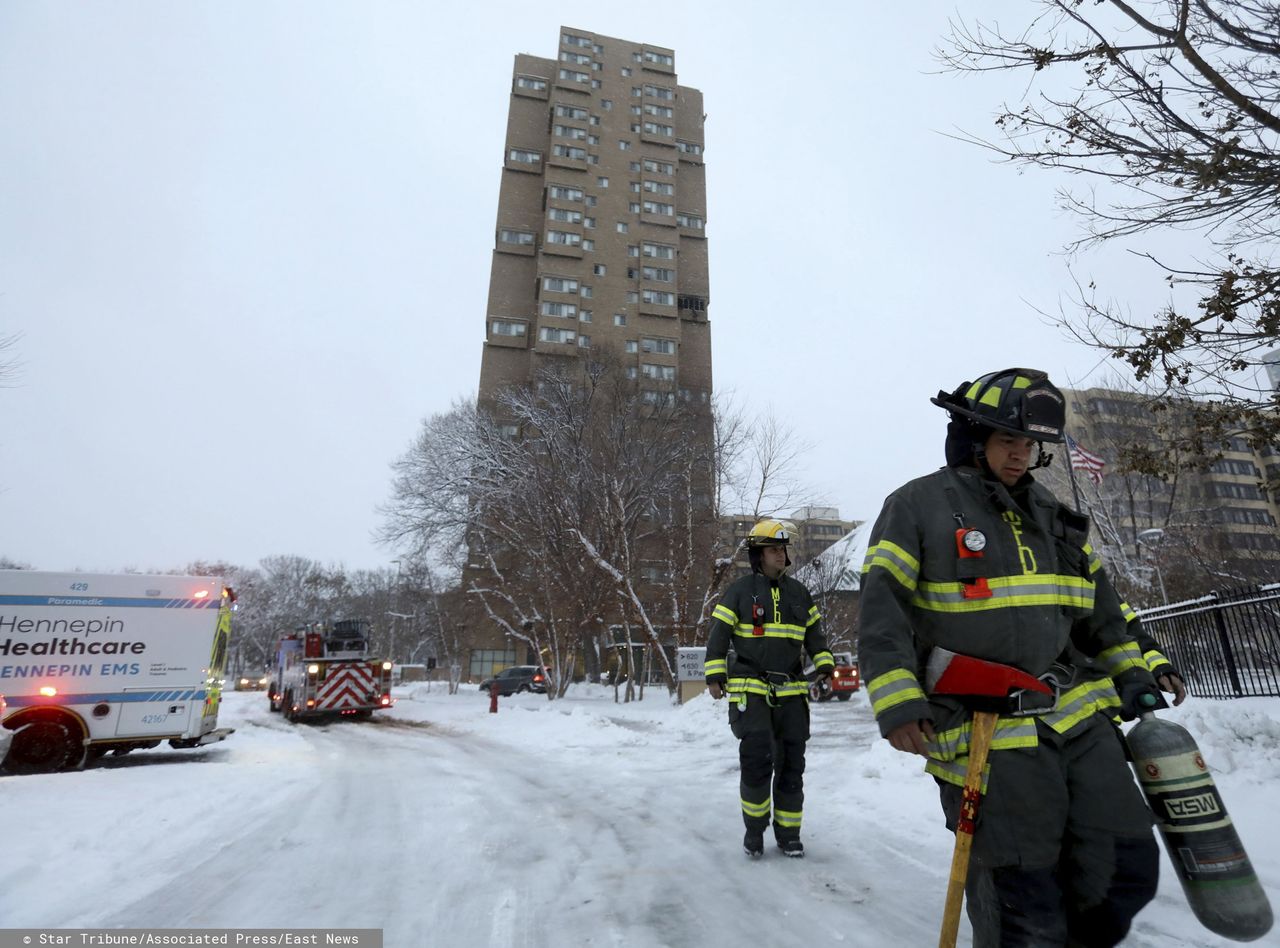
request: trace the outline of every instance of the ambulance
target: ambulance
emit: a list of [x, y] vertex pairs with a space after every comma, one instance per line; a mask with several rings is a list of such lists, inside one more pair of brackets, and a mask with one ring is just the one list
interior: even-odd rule
[[169, 742], [174, 748], [190, 748], [224, 740], [233, 730], [216, 727], [235, 595], [219, 578], [132, 574], [116, 575], [0, 570], [0, 691], [7, 705], [2, 724], [13, 734], [2, 768], [16, 774], [80, 769], [86, 761], [110, 751], [120, 754]]

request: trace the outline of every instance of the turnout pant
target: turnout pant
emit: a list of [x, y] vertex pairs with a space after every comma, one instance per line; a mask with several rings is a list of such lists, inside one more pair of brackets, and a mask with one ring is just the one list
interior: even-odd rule
[[[1160, 855], [1151, 830], [1152, 817], [1130, 771], [1118, 731], [1108, 719], [1096, 714], [1083, 732], [1066, 738], [1040, 724], [1037, 749], [992, 751], [987, 791], [979, 809], [966, 894], [975, 948], [1110, 948], [1123, 940], [1135, 915], [1156, 895]], [[954, 831], [962, 788], [940, 782], [942, 803], [948, 827]]]
[[803, 694], [772, 698], [773, 705], [762, 695], [748, 694], [746, 708], [740, 710], [737, 696], [731, 696], [729, 711], [731, 728], [740, 741], [740, 796], [744, 822], [747, 829], [763, 833], [770, 823], [771, 811], [775, 838], [779, 841], [799, 838], [803, 805], [803, 775], [805, 767], [805, 748], [809, 733], [809, 711], [807, 697]]

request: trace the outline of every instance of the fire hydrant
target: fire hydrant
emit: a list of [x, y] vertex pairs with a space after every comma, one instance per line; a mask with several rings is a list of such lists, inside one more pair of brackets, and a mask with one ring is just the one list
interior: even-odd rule
[[491, 683], [489, 690], [490, 700], [489, 713], [498, 713], [498, 701], [499, 689], [496, 683]]

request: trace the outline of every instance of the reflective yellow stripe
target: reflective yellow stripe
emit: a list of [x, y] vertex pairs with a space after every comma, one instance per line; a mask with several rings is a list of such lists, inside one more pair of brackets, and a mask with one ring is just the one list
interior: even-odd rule
[[1120, 607], [1122, 613], [1127, 623], [1132, 621], [1138, 618], [1137, 614], [1127, 602], [1121, 602]]
[[1136, 642], [1128, 642], [1105, 649], [1098, 654], [1097, 659], [1103, 666], [1109, 675], [1113, 678], [1130, 669], [1137, 668], [1144, 670], [1149, 670], [1143, 658], [1140, 648]]
[[886, 711], [903, 703], [914, 700], [926, 700], [925, 695], [913, 673], [904, 669], [897, 669], [878, 676], [867, 684], [868, 695], [871, 699], [873, 711], [877, 717]]
[[763, 803], [753, 803], [744, 799], [740, 799], [742, 810], [745, 815], [753, 817], [768, 817], [771, 807], [771, 798], [766, 798]]
[[[1033, 748], [1039, 746], [1035, 726], [1035, 717], [998, 718], [991, 746], [992, 750], [1020, 748]], [[933, 741], [928, 742], [928, 754], [933, 759], [944, 762], [968, 756], [973, 722], [967, 721], [959, 726], [936, 733]]]
[[813, 657], [815, 668], [822, 668], [826, 666], [834, 667], [834, 656], [828, 651], [821, 651]]
[[877, 567], [885, 569], [910, 591], [915, 589], [919, 573], [919, 561], [897, 544], [887, 540], [883, 540], [869, 548], [862, 567], [862, 574], [867, 574], [872, 568]]
[[1097, 712], [1109, 713], [1110, 709], [1120, 707], [1120, 701], [1109, 678], [1083, 682], [1060, 695], [1057, 710], [1042, 716], [1042, 720], [1057, 733], [1066, 734], [1083, 721]]
[[785, 811], [774, 809], [774, 819], [778, 826], [789, 828], [798, 828], [801, 826], [802, 812]]
[[964, 583], [956, 582], [920, 582], [911, 601], [912, 606], [931, 611], [949, 613], [964, 613], [1015, 607], [1066, 606], [1089, 609], [1093, 607], [1095, 584], [1083, 578], [1058, 574], [1032, 574], [1029, 575], [997, 577], [987, 580], [993, 596], [983, 599], [964, 599]]
[[[925, 768], [926, 772], [948, 783], [958, 786], [963, 786], [966, 780], [968, 764], [968, 756], [955, 761], [945, 762], [931, 759], [927, 761]], [[986, 764], [982, 777], [982, 792], [986, 793], [990, 772], [990, 764]]]
[[723, 604], [719, 604], [714, 609], [712, 615], [712, 619], [718, 619], [732, 626], [737, 624], [737, 616], [733, 611]]
[[808, 682], [803, 680], [788, 682], [774, 686], [771, 692], [769, 685], [757, 678], [734, 677], [727, 680], [727, 691], [732, 695], [737, 695], [742, 693], [755, 694], [764, 697], [772, 696], [781, 697], [808, 696]]
[[727, 674], [727, 659], [714, 659], [705, 661], [704, 672], [704, 677], [719, 674]]
[[[806, 629], [800, 626], [788, 624], [766, 623], [763, 625], [764, 636], [785, 638], [803, 641]], [[754, 626], [747, 624], [738, 624], [733, 634], [743, 637], [754, 637]]]
[[1155, 669], [1164, 665], [1172, 665], [1169, 659], [1158, 651], [1153, 649], [1145, 653], [1144, 656], [1148, 669], [1154, 673]]
[[806, 628], [812, 626], [821, 620], [821, 616], [818, 611], [816, 606], [811, 608], [808, 620], [806, 624]]

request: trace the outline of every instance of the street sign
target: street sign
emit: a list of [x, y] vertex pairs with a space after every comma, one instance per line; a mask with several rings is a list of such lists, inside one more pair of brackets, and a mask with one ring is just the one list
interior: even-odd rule
[[677, 651], [677, 675], [679, 681], [692, 681], [703, 682], [705, 677], [704, 671], [706, 647], [679, 647]]

